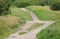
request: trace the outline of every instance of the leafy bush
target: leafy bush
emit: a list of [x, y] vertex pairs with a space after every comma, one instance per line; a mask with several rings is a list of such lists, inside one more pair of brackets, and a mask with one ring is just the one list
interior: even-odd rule
[[0, 15], [5, 15], [9, 13], [9, 9], [10, 5], [6, 6], [8, 7], [1, 7], [0, 5]]
[[53, 4], [51, 6], [52, 11], [53, 10], [60, 10], [60, 2], [57, 2]]

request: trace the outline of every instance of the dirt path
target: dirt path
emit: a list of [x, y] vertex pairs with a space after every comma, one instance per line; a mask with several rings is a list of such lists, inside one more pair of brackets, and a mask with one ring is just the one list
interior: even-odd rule
[[[53, 21], [43, 21], [39, 20], [37, 16], [32, 12], [27, 10], [28, 9], [22, 8], [20, 9], [26, 12], [29, 12], [33, 19], [33, 21], [27, 21], [25, 25], [21, 28], [21, 30], [9, 36], [7, 39], [37, 39], [36, 36], [37, 33], [41, 31], [41, 30], [46, 28], [55, 22]], [[30, 32], [26, 31], [27, 28], [32, 27], [30, 26], [34, 24], [35, 23], [43, 23], [45, 24], [41, 26], [33, 31]], [[22, 32], [23, 31], [28, 32], [27, 34], [21, 35], [17, 34], [20, 32]]]
[[39, 20], [37, 16], [32, 12], [27, 10], [28, 9], [22, 8], [20, 9], [26, 12], [29, 12], [33, 19], [33, 20], [37, 21], [35, 20]]

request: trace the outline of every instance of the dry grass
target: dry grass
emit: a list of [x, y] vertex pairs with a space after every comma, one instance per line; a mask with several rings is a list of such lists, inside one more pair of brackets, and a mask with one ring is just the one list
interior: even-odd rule
[[0, 20], [4, 21], [4, 25], [3, 23], [0, 23], [0, 25], [3, 24], [1, 25], [11, 26], [12, 24], [12, 26], [17, 23], [18, 23], [19, 18], [18, 17], [8, 16], [10, 17], [0, 16]]

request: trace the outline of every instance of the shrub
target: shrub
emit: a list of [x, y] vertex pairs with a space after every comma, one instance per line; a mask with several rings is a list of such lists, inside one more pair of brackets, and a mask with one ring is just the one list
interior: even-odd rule
[[51, 6], [52, 11], [53, 10], [60, 10], [60, 2], [57, 2], [53, 4]]

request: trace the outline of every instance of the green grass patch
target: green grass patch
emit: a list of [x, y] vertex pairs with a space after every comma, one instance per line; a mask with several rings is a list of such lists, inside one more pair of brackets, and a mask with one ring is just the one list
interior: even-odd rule
[[36, 29], [42, 25], [44, 24], [40, 23], [35, 23], [35, 24], [31, 26], [31, 27], [26, 30], [31, 31], [35, 29]]
[[36, 7], [32, 6], [33, 7], [28, 7], [26, 8], [32, 11], [37, 15], [39, 19], [44, 20], [55, 21], [57, 22], [53, 24], [47, 28], [38, 33], [37, 36], [38, 39], [60, 39], [60, 11], [53, 11], [48, 8], [49, 7], [40, 7], [36, 6], [38, 7], [34, 6]]

